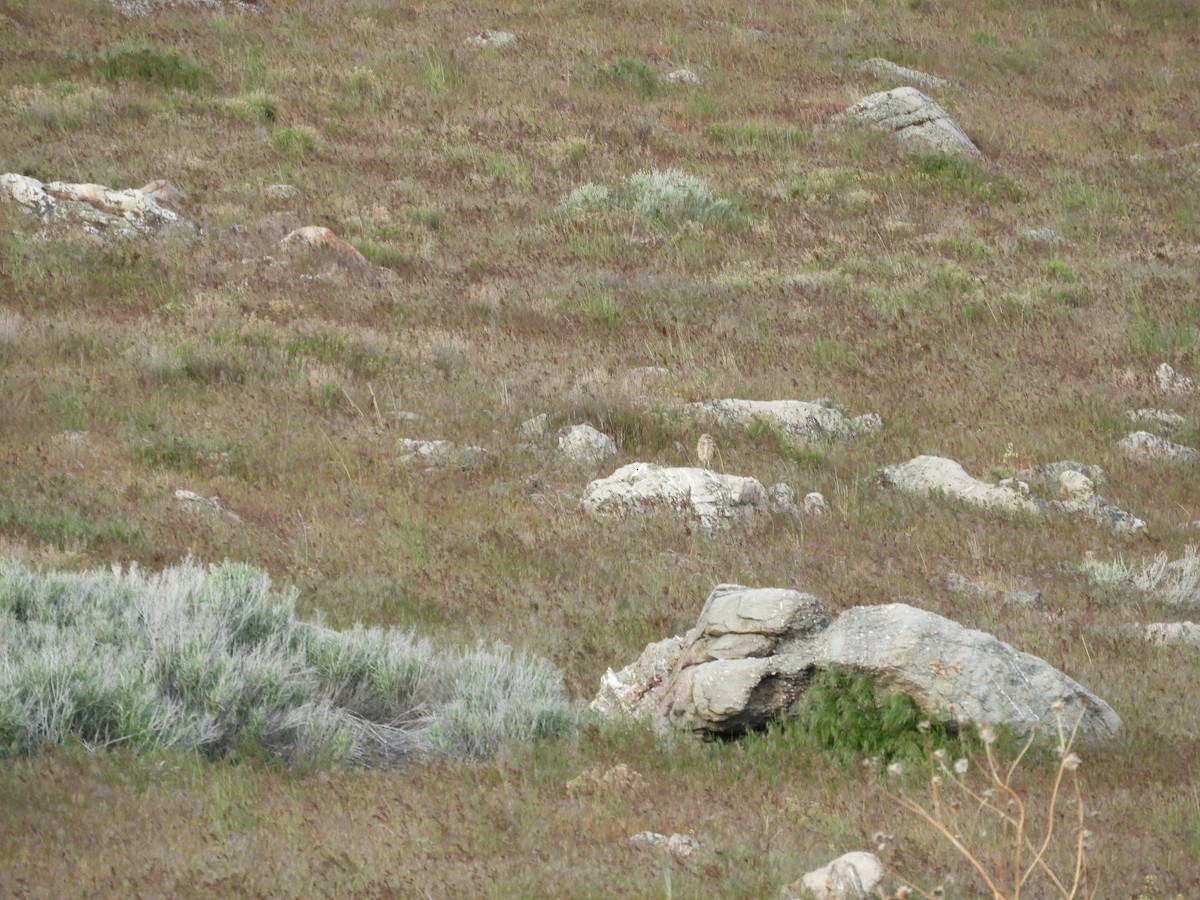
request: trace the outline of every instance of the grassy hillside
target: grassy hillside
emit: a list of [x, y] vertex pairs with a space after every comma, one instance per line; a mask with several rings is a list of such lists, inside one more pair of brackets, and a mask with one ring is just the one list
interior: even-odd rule
[[[153, 571], [186, 558], [249, 563], [297, 590], [296, 610], [331, 625], [410, 628], [441, 646], [501, 641], [561, 668], [571, 698], [589, 699], [605, 669], [692, 625], [711, 586], [721, 582], [804, 588], [830, 611], [903, 598], [1038, 654], [1109, 701], [1128, 726], [1120, 742], [1087, 751], [1081, 768], [1102, 898], [1200, 894], [1200, 657], [1195, 647], [1148, 647], [1121, 626], [1189, 616], [1126, 585], [1101, 585], [1079, 570], [1084, 560], [1179, 558], [1199, 540], [1200, 476], [1195, 465], [1129, 463], [1117, 451], [1129, 408], [1175, 409], [1187, 422], [1171, 439], [1200, 447], [1200, 394], [1158, 395], [1152, 374], [1162, 362], [1200, 381], [1200, 13], [1186, 0], [1030, 3], [954, 0], [513, 3], [278, 0], [250, 12], [171, 9], [132, 19], [101, 2], [0, 0], [0, 172], [126, 188], [167, 177], [188, 194], [180, 209], [203, 233], [102, 243], [39, 230], [14, 204], [0, 201], [0, 555], [52, 570], [134, 563]], [[0, 894], [61, 897], [63, 884], [92, 896], [766, 896], [881, 830], [898, 835], [893, 868], [960, 897], [979, 889], [956, 851], [884, 795], [868, 775], [792, 732], [709, 746], [608, 726], [475, 759], [414, 760], [401, 771], [298, 773], [259, 763], [56, 750], [0, 767]], [[668, 517], [601, 524], [580, 513], [582, 488], [601, 473], [520, 448], [519, 424], [544, 411], [551, 428], [586, 421], [614, 437], [624, 462], [692, 465], [699, 427], [679, 412], [683, 403], [717, 397], [836, 399], [852, 414], [880, 413], [884, 429], [845, 443], [794, 447], [769, 429], [716, 431], [724, 470], [828, 497], [833, 514], [709, 537]], [[1099, 525], [1064, 518], [1014, 519], [881, 490], [877, 468], [926, 453], [952, 457], [980, 478], [1064, 458], [1104, 467], [1104, 495], [1148, 522], [1149, 538], [1124, 542]], [[979, 161], [908, 153], [886, 134], [835, 125], [833, 116], [867, 94], [899, 85], [859, 70], [877, 55], [952, 80], [932, 93], [983, 151]], [[633, 175], [675, 168], [702, 181], [712, 197], [703, 214], [656, 214], [619, 197]], [[448, 439], [491, 449], [494, 465], [431, 473], [396, 463], [398, 438]], [[280, 237], [305, 224], [328, 226], [390, 275], [279, 252]], [[930, 585], [946, 572], [1044, 594], [1050, 615], [957, 595]], [[681, 864], [630, 850], [625, 838], [641, 830], [695, 834], [705, 851]], [[583, 772], [620, 763], [642, 774], [636, 788], [581, 795], [564, 786]], [[1040, 756], [1026, 765], [1024, 787], [1043, 797], [1056, 768]], [[562, 201], [586, 184], [607, 187], [619, 201], [593, 207]], [[515, 45], [489, 49], [466, 42], [485, 27], [516, 33]], [[235, 517], [175, 500], [180, 489], [215, 498]], [[664, 81], [679, 66], [699, 74], [701, 86]], [[650, 365], [670, 372], [647, 382], [629, 372]], [[1054, 229], [1061, 242], [1031, 240], [1028, 229]]]

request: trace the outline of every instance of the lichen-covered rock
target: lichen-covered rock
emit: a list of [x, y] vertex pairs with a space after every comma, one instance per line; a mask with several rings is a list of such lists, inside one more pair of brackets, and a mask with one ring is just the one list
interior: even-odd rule
[[842, 118], [853, 123], [869, 125], [893, 133], [908, 146], [927, 152], [980, 155], [977, 147], [941, 106], [916, 88], [906, 86], [867, 96], [844, 111]]
[[190, 223], [164, 203], [179, 204], [184, 198], [183, 193], [168, 181], [162, 179], [150, 182], [144, 188], [118, 190], [95, 184], [78, 184], [59, 182], [44, 183], [32, 177], [11, 173], [0, 175], [0, 196], [6, 196], [48, 227], [59, 225], [77, 228], [91, 235], [127, 236], [153, 234], [169, 226], [192, 227]]

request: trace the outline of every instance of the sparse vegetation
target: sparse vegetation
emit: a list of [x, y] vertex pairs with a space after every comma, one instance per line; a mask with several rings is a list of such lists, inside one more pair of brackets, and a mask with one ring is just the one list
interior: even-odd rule
[[[535, 721], [495, 725], [506, 696], [523, 690], [518, 663], [544, 658], [559, 672], [570, 704], [591, 699], [606, 668], [632, 661], [648, 642], [684, 632], [714, 583], [799, 587], [819, 597], [829, 612], [902, 598], [1039, 655], [1103, 697], [1124, 718], [1124, 737], [1079, 753], [1098, 898], [1200, 896], [1200, 807], [1195, 766], [1200, 670], [1190, 647], [1147, 645], [1128, 625], [1193, 619], [1195, 521], [1200, 519], [1195, 469], [1126, 461], [1115, 442], [1135, 428], [1125, 410], [1158, 407], [1185, 419], [1170, 438], [1200, 447], [1200, 392], [1159, 393], [1153, 373], [1162, 362], [1200, 382], [1195, 6], [1183, 0], [1136, 3], [764, 2], [656, 6], [574, 0], [504, 4], [321, 3], [320, 0], [163, 7], [147, 17], [115, 14], [106, 0], [0, 0], [0, 172], [130, 189], [169, 178], [188, 196], [177, 211], [198, 229], [114, 242], [64, 226], [45, 231], [0, 198], [0, 555], [23, 579], [65, 585], [150, 581], [189, 558], [269, 575], [298, 635], [320, 620], [329, 638], [283, 686], [330, 693], [312, 733], [266, 725], [271, 668], [210, 753], [149, 747], [161, 715], [131, 662], [125, 680], [72, 683], [87, 733], [58, 718], [63, 743], [0, 764], [1, 893], [60, 894], [64, 884], [98, 895], [769, 896], [878, 831], [897, 835], [890, 868], [951, 898], [990, 896], [980, 873], [929, 823], [844, 761], [882, 755], [849, 732], [830, 750], [794, 724], [732, 743], [700, 744], [627, 725], [590, 724], [569, 740], [539, 741]], [[561, 426], [588, 421], [617, 440], [616, 464], [694, 465], [698, 432], [711, 427], [729, 473], [822, 493], [833, 511], [826, 519], [775, 517], [756, 531], [708, 538], [666, 516], [600, 524], [578, 510], [591, 471], [562, 465], [553, 454]], [[880, 468], [927, 452], [953, 457], [971, 474], [1068, 458], [1103, 467], [1102, 495], [1147, 521], [1149, 538], [1121, 541], [1083, 518], [1007, 517], [879, 490]], [[984, 153], [977, 159], [909, 154], [891, 136], [833, 118], [859, 97], [891, 85], [857, 68], [874, 55], [950, 79], [935, 95]], [[849, 441], [796, 447], [780, 429], [701, 426], [682, 411], [686, 403], [718, 397], [816, 400], [880, 414], [886, 427]], [[317, 671], [379, 675], [387, 635], [409, 635], [439, 663], [477, 659], [460, 690], [395, 723], [372, 689], [339, 691]], [[494, 453], [494, 464], [466, 471], [397, 463], [399, 438], [443, 439]], [[1048, 613], [956, 596], [929, 586], [946, 573], [1041, 591]], [[401, 728], [432, 753], [408, 754], [398, 772], [334, 762], [379, 751], [373, 723]], [[644, 829], [695, 834], [703, 855], [685, 863], [630, 854], [627, 835]], [[584, 771], [624, 763], [642, 775], [637, 792], [568, 797], [563, 786]], [[326, 226], [367, 258], [281, 252], [279, 239], [302, 224]], [[1040, 811], [1059, 774], [1059, 758], [1031, 749], [1012, 786]], [[0, 651], [0, 708], [15, 735], [10, 658]], [[517, 429], [546, 412], [550, 429], [536, 452], [522, 449]], [[484, 27], [518, 34], [502, 53], [465, 42]], [[1076, 808], [1062, 795], [1054, 838], [1073, 848]], [[70, 645], [85, 668], [119, 644]], [[685, 65], [703, 85], [665, 83]], [[66, 643], [81, 636], [49, 625], [40, 634]], [[177, 489], [221, 502], [183, 505]]]

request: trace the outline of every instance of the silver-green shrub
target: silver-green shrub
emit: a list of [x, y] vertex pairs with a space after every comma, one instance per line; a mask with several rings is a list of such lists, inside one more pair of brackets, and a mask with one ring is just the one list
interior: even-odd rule
[[410, 633], [357, 626], [341, 632], [295, 617], [295, 592], [275, 592], [266, 573], [238, 563], [204, 567], [191, 560], [153, 575], [136, 568], [81, 573], [39, 572], [11, 560], [0, 560], [0, 754], [30, 753], [45, 744], [76, 740], [89, 747], [127, 745], [140, 750], [175, 747], [199, 750], [215, 756], [250, 752], [295, 761], [336, 761], [374, 766], [418, 752], [484, 753], [506, 742], [570, 733], [575, 715], [565, 698], [560, 674], [545, 662], [504, 647], [441, 651]]
[[675, 224], [686, 221], [705, 222], [733, 222], [737, 217], [731, 201], [714, 196], [702, 180], [676, 169], [644, 171], [633, 174], [614, 190], [592, 183], [587, 183], [576, 188], [561, 201], [561, 208], [570, 211], [592, 211], [615, 209], [629, 211], [665, 224]]

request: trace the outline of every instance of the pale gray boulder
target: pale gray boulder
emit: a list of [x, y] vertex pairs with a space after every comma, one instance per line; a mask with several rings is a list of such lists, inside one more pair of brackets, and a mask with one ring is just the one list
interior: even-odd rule
[[484, 30], [468, 38], [466, 42], [470, 45], [483, 48], [494, 48], [498, 49], [513, 46], [517, 43], [517, 36], [510, 32], [494, 30]]
[[1170, 431], [1182, 428], [1186, 423], [1185, 417], [1172, 410], [1161, 410], [1153, 408], [1141, 408], [1136, 410], [1127, 410], [1125, 414], [1127, 419], [1136, 424], [1148, 425]]
[[861, 900], [870, 896], [882, 896], [876, 893], [884, 879], [886, 872], [882, 862], [875, 854], [862, 851], [854, 851], [842, 855], [825, 866], [805, 874], [800, 880], [784, 889], [782, 893], [785, 900]]
[[1155, 373], [1155, 387], [1160, 394], [1168, 394], [1185, 395], [1195, 393], [1197, 389], [1195, 379], [1179, 373], [1171, 366], [1164, 362], [1157, 369]]
[[583, 509], [593, 516], [633, 516], [663, 510], [678, 512], [693, 518], [706, 530], [715, 530], [752, 522], [755, 518], [771, 510], [770, 498], [762, 484], [753, 478], [719, 473], [700, 468], [682, 467], [663, 467], [652, 463], [636, 462], [619, 468], [609, 476], [592, 481], [585, 489], [581, 502]]
[[[1118, 534], [1139, 535], [1146, 532], [1146, 523], [1095, 493], [1095, 483], [1087, 471], [1094, 471], [1098, 478], [1104, 477], [1102, 470], [1069, 461], [1055, 463], [1029, 470], [994, 484], [971, 477], [959, 463], [946, 458], [926, 455], [880, 470], [880, 485], [921, 496], [940, 496], [1000, 512], [1038, 514], [1050, 510], [1092, 519], [1105, 525]], [[1026, 476], [1038, 487], [1051, 485], [1051, 478], [1056, 477], [1058, 500], [1048, 499], [1033, 492], [1030, 481], [1021, 476]]]
[[836, 666], [867, 674], [880, 690], [907, 694], [931, 719], [954, 726], [962, 716], [978, 724], [1010, 726], [1018, 731], [1055, 726], [1051, 705], [1063, 702], [1068, 723], [1080, 718], [1079, 735], [1086, 740], [1115, 736], [1122, 728], [1119, 716], [1101, 699], [1041, 659], [1019, 651], [984, 632], [973, 630], [933, 613], [902, 604], [854, 607], [831, 623], [816, 597], [795, 591], [720, 585], [710, 595], [695, 627], [682, 636], [650, 644], [636, 661], [619, 671], [607, 671], [591, 709], [604, 716], [625, 715], [649, 720], [657, 727], [710, 735], [737, 735], [793, 713], [816, 672]]
[[557, 434], [559, 453], [570, 462], [585, 465], [596, 465], [618, 454], [618, 449], [612, 438], [588, 424], [561, 427]]
[[784, 400], [762, 401], [729, 398], [704, 401], [689, 404], [688, 409], [699, 417], [725, 427], [738, 426], [745, 427], [759, 421], [777, 426], [791, 439], [801, 443], [841, 440], [878, 430], [883, 422], [877, 414], [867, 414], [849, 418], [828, 399], [813, 401]]
[[895, 134], [902, 142], [916, 150], [954, 154], [981, 155], [977, 147], [941, 106], [916, 88], [905, 86], [865, 97], [850, 107], [839, 117], [852, 123], [868, 125]]
[[951, 459], [923, 454], [904, 463], [883, 468], [880, 477], [883, 486], [922, 496], [939, 495], [989, 509], [1013, 513], [1038, 513], [1040, 508], [1028, 493], [1028, 488], [1020, 481], [997, 484], [986, 483], [970, 476], [960, 464]]
[[1145, 431], [1138, 431], [1128, 435], [1117, 443], [1117, 447], [1126, 458], [1136, 462], [1200, 462], [1200, 450], [1173, 442]]

